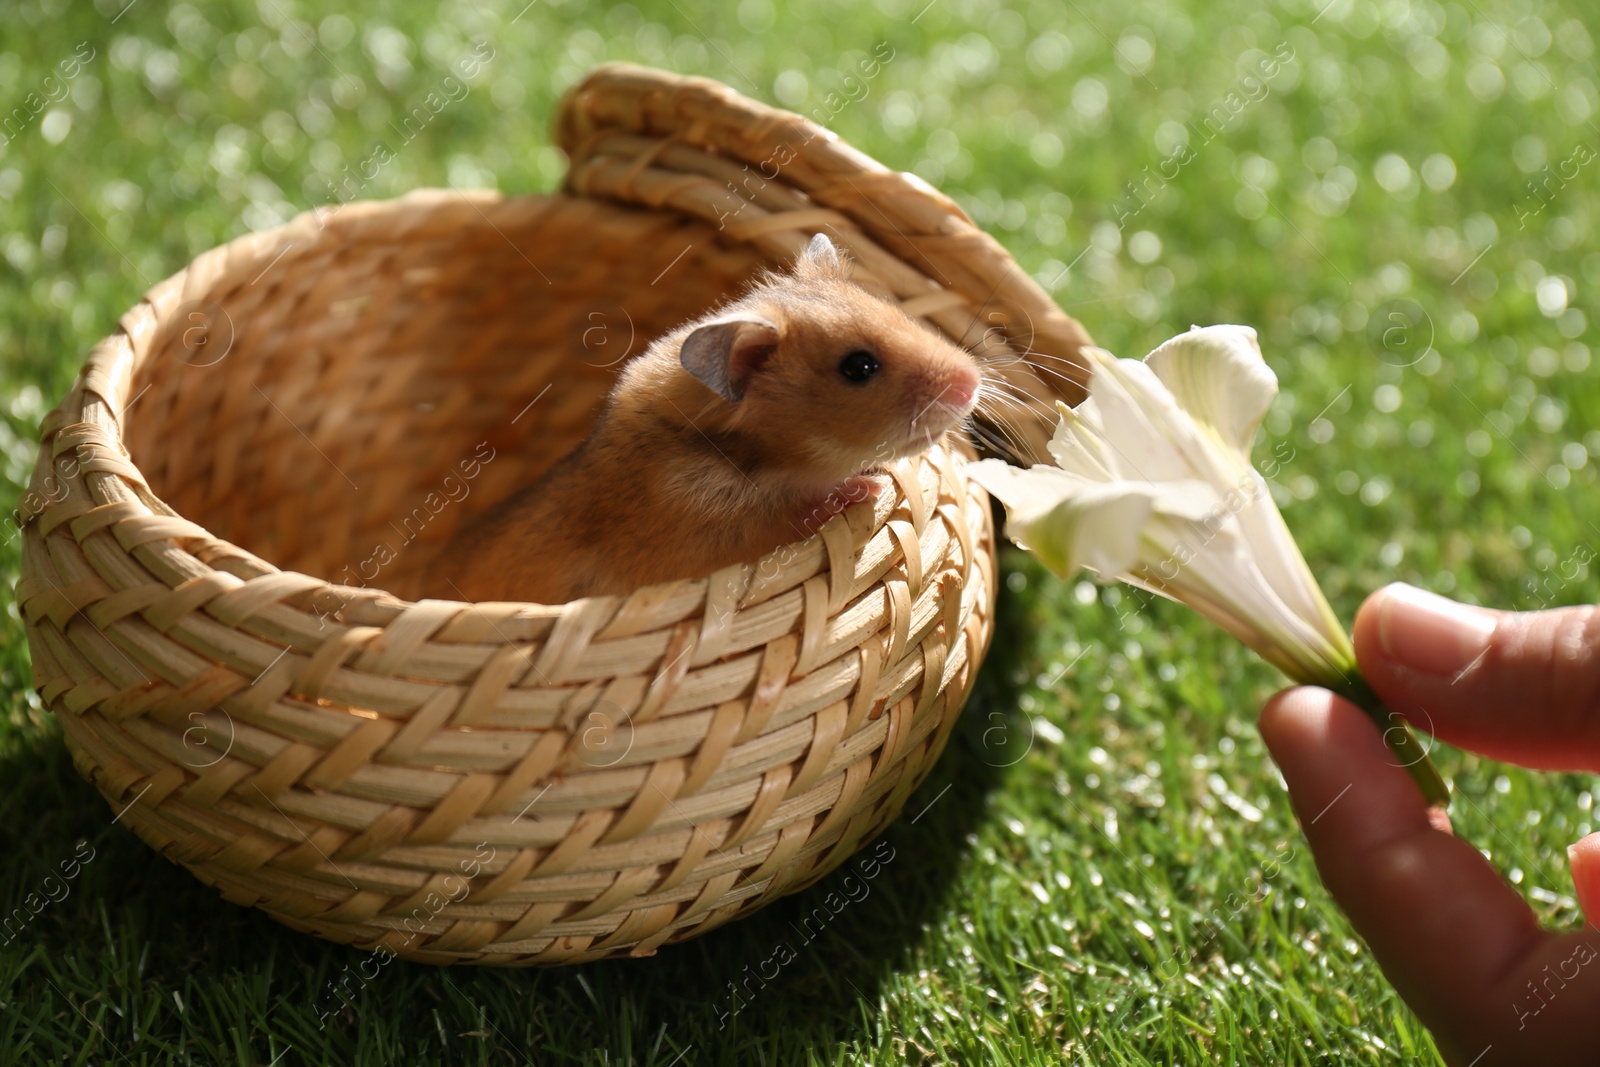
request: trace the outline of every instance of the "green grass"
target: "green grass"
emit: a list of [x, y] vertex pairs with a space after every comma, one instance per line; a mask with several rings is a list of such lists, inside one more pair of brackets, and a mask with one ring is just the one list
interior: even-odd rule
[[[33, 463], [36, 422], [67, 388], [87, 351], [146, 288], [208, 248], [330, 199], [326, 180], [368, 156], [389, 119], [419, 102], [479, 33], [497, 50], [470, 90], [377, 174], [362, 196], [447, 184], [548, 191], [563, 169], [547, 134], [557, 94], [597, 61], [618, 57], [716, 77], [751, 95], [824, 116], [852, 144], [951, 193], [1113, 351], [1134, 357], [1194, 322], [1253, 323], [1284, 388], [1256, 454], [1280, 457], [1275, 482], [1290, 523], [1341, 616], [1381, 583], [1400, 578], [1474, 601], [1513, 608], [1597, 600], [1595, 572], [1558, 577], [1575, 550], [1599, 548], [1600, 393], [1593, 384], [1598, 159], [1583, 166], [1532, 216], [1527, 181], [1599, 147], [1592, 6], [1543, 0], [1393, 3], [1354, 0], [1228, 5], [1162, 0], [1082, 4], [823, 0], [782, 10], [767, 1], [650, 0], [606, 7], [510, 0], [322, 7], [292, 0], [187, 5], [53, 2], [12, 4], [0, 20], [0, 113], [23, 104], [86, 41], [94, 57], [0, 152], [0, 505], [9, 511]], [[1345, 1064], [1439, 1062], [1430, 1043], [1323, 890], [1252, 720], [1280, 678], [1182, 610], [1051, 577], [1008, 550], [998, 634], [975, 697], [943, 760], [886, 838], [895, 858], [808, 944], [796, 928], [844, 876], [653, 959], [540, 972], [435, 969], [395, 962], [362, 982], [362, 954], [300, 936], [222, 900], [127, 833], [69, 764], [57, 724], [32, 693], [23, 630], [9, 597], [0, 624], [0, 906], [10, 913], [76, 854], [94, 857], [0, 953], [0, 1061], [61, 1063], [1048, 1064]], [[1554, 924], [1576, 921], [1563, 847], [1591, 828], [1594, 780], [1531, 774], [1442, 748], [1434, 755], [1457, 789], [1456, 823]], [[1130, 201], [1128, 183], [1159, 172], [1182, 132], [1233, 91], [1240, 110], [1165, 183]], [[1295, 56], [1264, 83], [1240, 83], [1240, 57], [1286, 46]], [[773, 980], [725, 1018], [727, 985], [793, 954]], [[845, 81], [881, 41], [895, 54], [862, 89]], [[0, 545], [0, 586], [16, 581], [18, 541]]]

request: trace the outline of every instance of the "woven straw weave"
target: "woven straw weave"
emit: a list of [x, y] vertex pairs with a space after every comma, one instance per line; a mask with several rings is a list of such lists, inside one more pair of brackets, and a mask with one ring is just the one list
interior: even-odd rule
[[[557, 197], [438, 190], [321, 210], [206, 253], [148, 294], [92, 352], [74, 388], [42, 424], [40, 461], [21, 507], [25, 551], [17, 596], [28, 630], [37, 688], [60, 719], [75, 764], [142, 839], [236, 902], [259, 907], [294, 928], [425, 962], [531, 965], [640, 953], [705, 931], [820, 878], [892, 820], [942, 749], [989, 640], [996, 577], [989, 501], [963, 476], [964, 442], [895, 465], [893, 492], [851, 507], [810, 539], [703, 578], [557, 606], [427, 599], [431, 559], [465, 520], [512, 492], [581, 439], [622, 357], [722, 299], [761, 266], [786, 264], [814, 231], [825, 230], [854, 257], [861, 280], [975, 349], [1033, 403], [1008, 425], [1020, 453], [1037, 452], [1049, 429], [1048, 400], [1079, 397], [1076, 384], [1028, 365], [1069, 367], [1086, 337], [952, 202], [911, 177], [890, 172], [807, 120], [745, 99], [715, 83], [615, 64], [596, 71], [564, 100], [557, 131], [572, 168]], [[785, 145], [791, 155], [759, 186], [747, 179]]]

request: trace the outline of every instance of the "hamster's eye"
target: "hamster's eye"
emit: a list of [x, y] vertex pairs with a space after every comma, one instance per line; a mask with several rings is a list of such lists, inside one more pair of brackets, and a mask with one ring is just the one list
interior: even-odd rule
[[846, 380], [856, 383], [862, 383], [872, 378], [879, 369], [879, 361], [872, 353], [863, 349], [856, 349], [847, 353], [840, 362], [838, 369], [840, 373]]

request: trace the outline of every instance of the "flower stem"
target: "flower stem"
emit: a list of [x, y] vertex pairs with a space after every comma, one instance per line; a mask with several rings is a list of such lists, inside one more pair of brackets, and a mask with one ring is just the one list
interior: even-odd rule
[[1330, 687], [1341, 696], [1360, 707], [1382, 731], [1385, 742], [1420, 788], [1429, 806], [1448, 807], [1449, 789], [1428, 755], [1428, 751], [1401, 717], [1387, 708], [1359, 672], [1352, 670], [1340, 682]]

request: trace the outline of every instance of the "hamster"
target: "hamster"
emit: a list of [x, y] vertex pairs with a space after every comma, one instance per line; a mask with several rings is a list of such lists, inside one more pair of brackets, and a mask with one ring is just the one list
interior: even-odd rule
[[453, 593], [471, 600], [511, 600], [553, 604], [587, 596], [626, 593], [644, 585], [705, 576], [731, 563], [752, 562], [781, 545], [809, 536], [828, 517], [883, 485], [872, 473], [896, 458], [919, 453], [966, 419], [979, 399], [981, 376], [973, 356], [852, 281], [846, 259], [825, 235], [816, 235], [787, 274], [764, 273], [744, 296], [669, 332], [624, 366], [588, 438], [534, 482], [464, 529], [439, 557]]

